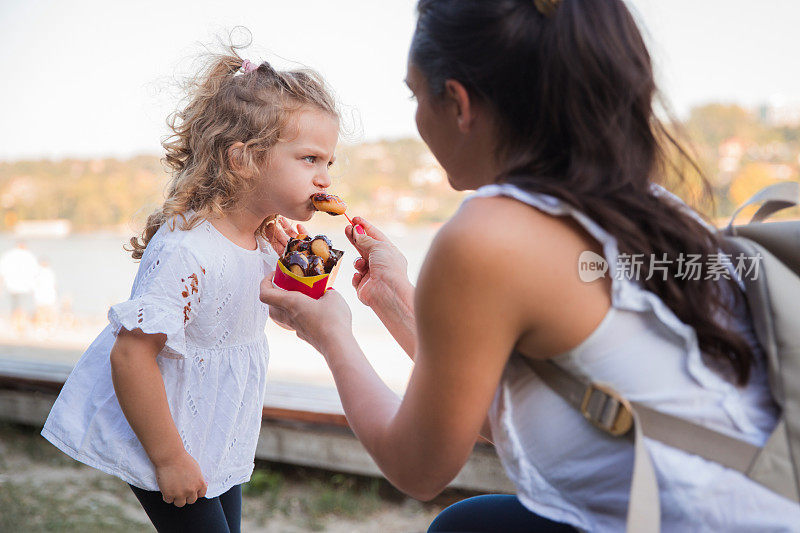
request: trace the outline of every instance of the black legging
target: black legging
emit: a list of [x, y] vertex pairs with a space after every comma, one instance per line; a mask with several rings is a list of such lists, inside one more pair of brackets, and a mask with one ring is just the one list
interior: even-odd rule
[[521, 504], [514, 495], [484, 495], [466, 499], [449, 506], [436, 517], [428, 529], [428, 533], [439, 532], [488, 533], [500, 532], [507, 533], [576, 533], [575, 529], [571, 526], [544, 518], [530, 511]]
[[158, 532], [171, 533], [175, 532], [220, 533], [240, 533], [241, 515], [241, 485], [236, 485], [220, 496], [212, 498], [200, 498], [194, 503], [180, 507], [164, 502], [161, 491], [148, 491], [129, 485]]

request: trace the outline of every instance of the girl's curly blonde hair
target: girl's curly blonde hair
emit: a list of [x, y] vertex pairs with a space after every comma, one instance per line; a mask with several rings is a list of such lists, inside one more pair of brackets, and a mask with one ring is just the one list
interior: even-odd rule
[[[169, 117], [167, 122], [172, 132], [162, 144], [166, 152], [163, 160], [170, 170], [171, 176], [164, 204], [149, 216], [141, 236], [131, 237], [129, 250], [134, 259], [141, 259], [147, 244], [162, 225], [171, 220], [173, 226], [180, 217], [180, 230], [190, 230], [203, 219], [217, 217], [234, 207], [249, 191], [251, 186], [247, 176], [252, 175], [265, 162], [271, 148], [285, 138], [284, 134], [293, 113], [307, 106], [327, 112], [338, 119], [339, 115], [334, 99], [321, 77], [312, 70], [277, 71], [265, 61], [254, 70], [242, 73], [243, 60], [237, 52], [237, 46], [230, 46], [225, 54], [213, 54], [202, 71], [187, 83], [187, 104]], [[241, 150], [237, 150], [235, 172], [228, 151], [236, 143], [243, 143]], [[271, 216], [261, 224], [255, 234], [264, 236]]]

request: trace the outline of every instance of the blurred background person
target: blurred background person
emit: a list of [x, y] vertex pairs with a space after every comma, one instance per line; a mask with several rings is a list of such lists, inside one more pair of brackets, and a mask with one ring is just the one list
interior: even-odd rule
[[31, 303], [30, 299], [32, 294], [39, 265], [35, 255], [28, 250], [25, 242], [18, 242], [15, 248], [7, 251], [0, 257], [0, 276], [3, 281], [3, 285], [10, 296], [11, 319], [14, 329], [19, 332], [24, 328], [29, 319], [29, 314]]
[[56, 319], [57, 301], [58, 303], [56, 276], [55, 272], [47, 259], [42, 259], [39, 263], [34, 280], [33, 293], [34, 308], [35, 306], [33, 322], [36, 327], [45, 330], [49, 330], [55, 325]]

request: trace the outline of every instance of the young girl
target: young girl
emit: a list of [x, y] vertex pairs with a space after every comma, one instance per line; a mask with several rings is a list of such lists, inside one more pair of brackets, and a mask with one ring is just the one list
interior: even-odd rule
[[158, 530], [239, 531], [242, 485], [250, 478], [259, 433], [269, 350], [264, 331], [269, 308], [259, 301], [259, 282], [276, 264], [277, 256], [268, 243], [281, 250], [293, 230], [277, 216], [307, 221], [315, 211], [309, 197], [326, 189], [331, 182], [328, 172], [338, 138], [339, 120], [334, 101], [319, 76], [307, 71], [276, 72], [267, 62], [257, 65], [240, 59], [233, 48], [230, 55], [216, 56], [191, 86], [188, 103], [170, 122], [173, 134], [164, 145], [173, 176], [165, 204], [149, 217], [141, 239], [131, 238], [133, 259], [142, 259], [129, 300], [111, 307], [108, 314], [110, 324], [89, 347], [68, 378], [43, 428], [42, 435], [70, 457], [127, 481]]

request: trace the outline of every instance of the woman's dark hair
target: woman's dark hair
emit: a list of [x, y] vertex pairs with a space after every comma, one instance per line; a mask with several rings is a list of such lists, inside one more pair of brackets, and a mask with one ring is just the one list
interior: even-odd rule
[[[702, 353], [730, 364], [740, 384], [746, 384], [754, 354], [741, 336], [728, 328], [732, 315], [731, 297], [742, 298], [734, 280], [706, 278], [706, 259], [719, 252], [720, 240], [674, 200], [655, 194], [652, 183], [664, 181], [670, 170], [682, 180], [686, 164], [699, 174], [696, 164], [654, 113], [653, 102], [657, 93], [649, 54], [635, 22], [622, 0], [562, 0], [550, 17], [542, 14], [532, 0], [419, 0], [418, 19], [409, 57], [426, 79], [432, 95], [442, 97], [446, 79], [462, 82], [472, 98], [491, 109], [496, 122], [497, 158], [505, 170], [496, 179], [557, 197], [588, 215], [617, 239], [620, 253], [644, 254], [644, 258], [668, 259], [669, 276], [655, 275], [641, 282], [646, 289], [659, 296], [681, 321], [695, 328]], [[700, 254], [704, 260], [700, 280], [682, 279], [677, 273], [679, 255]], [[700, 174], [704, 191], [710, 193], [709, 184]]]

